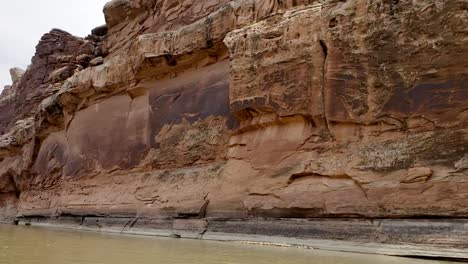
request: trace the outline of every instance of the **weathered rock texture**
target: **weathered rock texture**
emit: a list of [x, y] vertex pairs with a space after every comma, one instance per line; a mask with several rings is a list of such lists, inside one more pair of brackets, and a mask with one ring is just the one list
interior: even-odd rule
[[[467, 228], [468, 206], [468, 4], [463, 0], [444, 1], [334, 0], [198, 0], [113, 0], [104, 7], [107, 25], [97, 28], [85, 40], [54, 29], [40, 40], [31, 64], [24, 74], [12, 74], [14, 83], [0, 98], [0, 213], [4, 218], [73, 216], [120, 217], [139, 219], [195, 219], [306, 218], [458, 218]], [[467, 247], [466, 239], [431, 238], [429, 227], [422, 242]], [[351, 239], [355, 236], [335, 236], [341, 239]]]

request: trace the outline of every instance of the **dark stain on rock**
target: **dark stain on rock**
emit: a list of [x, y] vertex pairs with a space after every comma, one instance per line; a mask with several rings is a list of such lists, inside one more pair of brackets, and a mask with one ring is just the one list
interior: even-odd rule
[[468, 101], [468, 79], [464, 78], [464, 79], [442, 81], [436, 82], [424, 82], [416, 84], [412, 89], [407, 90], [403, 87], [398, 87], [393, 95], [383, 108], [384, 111], [394, 112], [404, 114], [418, 114], [437, 113], [441, 111], [447, 111], [459, 107], [463, 107], [467, 105]]
[[166, 61], [169, 66], [176, 66], [177, 64], [177, 62], [176, 57], [171, 54], [165, 54], [164, 57]]
[[[166, 84], [161, 85], [165, 87], [154, 87], [160, 84], [147, 84], [150, 89], [150, 94], [149, 103], [152, 110], [151, 123], [151, 127], [152, 139], [156, 136], [165, 125], [176, 124], [186, 121], [191, 124], [204, 119], [210, 116], [223, 116], [227, 118], [226, 125], [230, 128], [234, 127], [236, 123], [230, 112], [229, 105], [229, 75], [227, 72], [229, 65], [225, 61], [212, 66], [208, 69], [204, 69], [201, 73], [191, 73], [189, 77], [182, 76]], [[156, 142], [152, 142], [152, 147], [157, 147]]]
[[333, 28], [337, 26], [338, 22], [336, 18], [332, 18], [329, 22], [329, 28]]

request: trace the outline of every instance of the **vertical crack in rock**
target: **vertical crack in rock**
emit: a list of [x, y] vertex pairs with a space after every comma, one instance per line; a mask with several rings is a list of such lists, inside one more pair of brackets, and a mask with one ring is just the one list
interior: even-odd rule
[[200, 232], [199, 233], [200, 236], [197, 238], [202, 239], [203, 239], [204, 236], [208, 230], [208, 225]]
[[27, 166], [25, 170], [21, 173], [25, 174], [22, 176], [23, 180], [26, 179], [28, 184], [31, 185], [33, 180], [32, 177], [36, 176], [38, 175], [33, 175], [31, 172], [31, 170], [39, 155], [42, 143], [41, 139], [37, 136], [33, 138], [33, 148], [31, 156], [31, 160], [29, 161]]
[[327, 46], [324, 40], [320, 39], [319, 42], [320, 45], [323, 53], [322, 74], [322, 85], [321, 89], [322, 103], [322, 107], [324, 123], [330, 136], [334, 137], [330, 128], [330, 124], [328, 119], [327, 116], [327, 111], [326, 102], [327, 104], [326, 95], [326, 90], [325, 92], [326, 86], [326, 77], [327, 71], [328, 53], [329, 51]]
[[204, 202], [201, 208], [200, 209], [199, 214], [199, 218], [205, 218], [208, 205], [209, 205], [210, 200], [208, 199], [207, 198], [209, 194], [206, 194], [203, 199], [204, 199]]
[[319, 41], [319, 42], [323, 52], [324, 58], [324, 64], [325, 64], [328, 54], [328, 49], [325, 42], [322, 40]]
[[213, 47], [214, 46], [213, 35], [212, 37], [213, 27], [213, 19], [212, 17], [208, 17], [204, 22], [204, 24], [206, 28], [205, 33], [205, 37], [206, 47], [209, 48]]
[[68, 120], [67, 124], [66, 122], [65, 131], [67, 133], [65, 133], [67, 136], [69, 128], [71, 124], [75, 117], [75, 113], [69, 113], [71, 117], [70, 120]]
[[120, 232], [121, 233], [123, 233], [127, 227], [128, 225], [128, 230], [132, 230], [131, 229], [135, 224], [138, 220], [139, 218], [137, 215], [135, 218], [131, 219], [128, 220]]
[[[200, 219], [206, 218], [208, 203], [209, 205], [210, 200], [208, 199], [207, 198], [209, 194], [208, 192], [203, 198], [205, 202], [204, 203], [200, 209], [199, 216]], [[199, 239], [202, 239], [205, 234], [208, 230], [208, 226], [209, 222], [207, 221], [206, 220], [206, 225], [199, 233]]]

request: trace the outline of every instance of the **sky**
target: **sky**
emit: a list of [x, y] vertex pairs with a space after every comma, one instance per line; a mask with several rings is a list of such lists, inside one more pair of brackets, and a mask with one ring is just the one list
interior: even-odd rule
[[0, 92], [4, 86], [11, 83], [9, 69], [15, 67], [19, 67], [24, 69], [28, 66], [35, 51], [35, 47], [38, 43], [42, 35], [48, 32], [53, 28], [59, 28], [77, 36], [84, 37], [88, 35], [92, 29], [105, 23], [104, 16], [102, 11], [103, 7], [108, 0], [16, 0], [12, 1], [2, 1], [2, 5], [0, 9]]

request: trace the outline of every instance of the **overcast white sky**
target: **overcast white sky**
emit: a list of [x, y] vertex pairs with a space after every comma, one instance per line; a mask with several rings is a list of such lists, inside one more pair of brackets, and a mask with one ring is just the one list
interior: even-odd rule
[[103, 7], [108, 0], [16, 0], [12, 1], [2, 1], [0, 11], [0, 92], [4, 86], [11, 83], [9, 69], [13, 67], [20, 67], [24, 69], [30, 64], [30, 61], [35, 51], [35, 47], [43, 34], [48, 32], [53, 28], [60, 28], [74, 35], [83, 37], [89, 34], [92, 29], [105, 23], [102, 11]]

